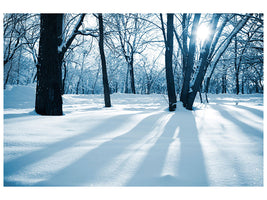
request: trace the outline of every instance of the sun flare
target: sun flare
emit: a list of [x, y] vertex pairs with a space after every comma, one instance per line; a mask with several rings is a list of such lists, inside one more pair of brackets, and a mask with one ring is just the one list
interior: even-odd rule
[[204, 24], [201, 24], [198, 28], [197, 32], [197, 36], [198, 40], [202, 41], [206, 40], [209, 36], [210, 34], [210, 30], [208, 26]]

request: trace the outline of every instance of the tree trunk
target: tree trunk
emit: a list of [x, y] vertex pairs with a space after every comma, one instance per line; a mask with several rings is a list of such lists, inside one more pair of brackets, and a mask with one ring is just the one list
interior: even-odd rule
[[239, 65], [237, 63], [237, 37], [235, 34], [234, 47], [234, 55], [235, 53], [234, 62], [235, 73], [236, 89], [236, 93], [238, 96], [239, 92]]
[[244, 77], [244, 73], [242, 76], [242, 82], [241, 91], [243, 95], [244, 93], [244, 86], [245, 82]]
[[100, 71], [100, 66], [99, 64], [98, 70], [96, 76], [96, 78], [92, 87], [92, 94], [95, 94], [95, 89], [98, 79], [98, 78]]
[[79, 90], [80, 84], [81, 83], [83, 78], [82, 79], [83, 73], [84, 63], [86, 55], [86, 51], [85, 53], [84, 51], [83, 56], [81, 68], [81, 71], [79, 77], [76, 88], [76, 94], [79, 94]]
[[64, 73], [62, 83], [62, 95], [65, 94], [66, 79], [67, 77], [67, 66], [65, 62], [64, 63], [63, 68], [64, 66], [63, 70], [64, 68]]
[[236, 93], [238, 96], [240, 88], [239, 87], [239, 73], [237, 70], [235, 73], [236, 89]]
[[62, 72], [61, 70], [62, 60], [58, 52], [58, 47], [62, 41], [61, 42], [62, 30], [63, 14], [41, 14], [41, 27], [40, 31], [39, 52], [37, 68], [37, 84], [36, 93], [35, 110], [38, 114], [45, 115], [62, 115], [62, 98], [61, 94], [62, 86]]
[[133, 53], [132, 51], [129, 65], [130, 68], [129, 69], [130, 74], [131, 88], [133, 94], [136, 94], [135, 85], [134, 76], [133, 61]]
[[19, 85], [20, 73], [21, 57], [22, 57], [22, 48], [20, 48], [20, 52], [18, 60], [18, 64], [17, 77], [17, 85]]
[[177, 99], [176, 101], [176, 96], [174, 82], [174, 77], [172, 67], [172, 63], [173, 45], [173, 14], [167, 14], [167, 35], [166, 44], [165, 61], [166, 77], [168, 94], [169, 102], [169, 111], [175, 111], [176, 105]]
[[102, 69], [103, 80], [104, 94], [105, 107], [111, 107], [110, 94], [108, 79], [106, 66], [106, 62], [104, 50], [104, 34], [103, 19], [102, 14], [98, 14], [99, 24], [99, 34], [100, 32], [99, 39], [99, 46], [101, 59]]
[[204, 43], [203, 48], [201, 51], [201, 53], [199, 59], [200, 63], [198, 67], [199, 69], [199, 71], [197, 75], [194, 83], [192, 87], [191, 88], [192, 91], [189, 92], [188, 97], [187, 103], [188, 103], [186, 107], [188, 110], [192, 110], [193, 109], [193, 105], [196, 95], [200, 88], [200, 86], [202, 83], [208, 66], [210, 62], [210, 60], [208, 59], [210, 51], [210, 48], [215, 32], [219, 19], [221, 15], [219, 14], [214, 14], [211, 23], [211, 33], [210, 38], [206, 41]]
[[10, 66], [10, 67], [7, 73], [6, 78], [4, 84], [4, 89], [6, 89], [6, 86], [8, 82], [11, 70], [12, 70], [13, 64], [12, 60], [11, 59]]
[[[223, 46], [219, 47], [218, 51], [212, 58], [213, 63], [211, 67], [212, 68], [211, 72], [207, 78], [205, 90], [206, 90], [207, 93], [209, 88], [210, 82], [210, 80], [217, 65], [220, 59], [224, 53], [231, 42], [234, 36], [242, 29], [249, 19], [250, 18], [250, 14], [249, 16], [244, 17], [232, 31], [231, 33], [222, 45]], [[223, 22], [223, 24], [221, 26], [222, 29], [224, 27], [226, 22]], [[216, 37], [220, 37], [218, 36], [221, 34], [217, 33]], [[213, 47], [217, 46], [215, 45], [217, 44], [213, 43]], [[218, 31], [220, 32], [223, 30], [221, 29]], [[212, 50], [212, 47], [211, 48]]]
[[129, 93], [128, 83], [129, 79], [129, 65], [127, 62], [127, 69], [126, 74], [125, 87], [124, 85], [125, 89], [124, 87], [124, 93]]
[[227, 81], [226, 77], [227, 73], [227, 70], [225, 65], [223, 65], [223, 69], [222, 80], [222, 93], [226, 93], [226, 88], [227, 84], [226, 80]]
[[[200, 17], [200, 14], [195, 14], [194, 18], [193, 23], [190, 40], [188, 55], [188, 57], [184, 58], [183, 64], [185, 64], [186, 65], [182, 67], [185, 71], [184, 75], [184, 79], [182, 89], [180, 100], [183, 102], [183, 106], [186, 107], [188, 102], [187, 103], [189, 89], [190, 85], [190, 81], [191, 75], [193, 71], [194, 62], [196, 47], [196, 45], [197, 29]], [[185, 45], [187, 45], [186, 43]], [[188, 60], [185, 60], [186, 59]]]

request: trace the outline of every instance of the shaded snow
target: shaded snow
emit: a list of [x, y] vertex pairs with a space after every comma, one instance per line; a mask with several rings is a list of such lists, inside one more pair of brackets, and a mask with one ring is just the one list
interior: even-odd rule
[[210, 104], [203, 104], [195, 103], [195, 111], [188, 111], [183, 109], [179, 102], [177, 112], [168, 112], [165, 98], [161, 95], [145, 95], [115, 94], [111, 95], [112, 108], [104, 108], [103, 95], [64, 95], [64, 116], [40, 116], [34, 113], [34, 87], [18, 86], [4, 90], [4, 185], [53, 186], [263, 186], [263, 95], [210, 95]]

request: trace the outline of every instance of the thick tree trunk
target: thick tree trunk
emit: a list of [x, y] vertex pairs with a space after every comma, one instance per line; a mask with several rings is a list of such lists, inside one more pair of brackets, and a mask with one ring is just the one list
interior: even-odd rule
[[104, 95], [105, 107], [111, 107], [110, 95], [110, 91], [109, 86], [107, 72], [106, 66], [106, 62], [104, 50], [104, 34], [103, 19], [102, 14], [98, 14], [99, 24], [99, 34], [100, 32], [99, 40], [99, 46], [101, 59], [102, 69], [103, 83], [104, 91]]
[[192, 87], [191, 86], [191, 91], [189, 92], [188, 97], [187, 103], [188, 103], [186, 107], [188, 110], [192, 110], [193, 109], [193, 105], [196, 95], [200, 88], [200, 86], [202, 83], [208, 66], [210, 62], [210, 60], [208, 59], [210, 52], [210, 48], [215, 32], [220, 16], [220, 14], [214, 14], [211, 23], [211, 34], [209, 40], [205, 41], [203, 48], [201, 51], [200, 58], [199, 57], [200, 65], [198, 66], [199, 70], [194, 83]]
[[[183, 102], [183, 106], [186, 107], [188, 103], [187, 101], [188, 97], [188, 94], [190, 86], [190, 81], [191, 75], [193, 71], [194, 62], [196, 47], [196, 45], [197, 29], [200, 17], [200, 14], [195, 14], [194, 18], [193, 23], [190, 40], [188, 55], [188, 57], [184, 58], [183, 64], [185, 64], [186, 65], [182, 67], [185, 71], [184, 75], [184, 79], [182, 89], [180, 100]], [[186, 59], [188, 60], [185, 60]]]
[[169, 111], [175, 111], [176, 105], [177, 100], [176, 99], [175, 89], [174, 82], [174, 77], [172, 67], [172, 63], [173, 45], [173, 14], [167, 14], [167, 38], [166, 43], [165, 62], [166, 74], [167, 86], [169, 102]]
[[63, 14], [41, 14], [41, 28], [40, 33], [39, 52], [37, 68], [37, 82], [36, 95], [35, 110], [38, 114], [45, 115], [63, 115], [62, 108], [62, 73], [61, 69], [62, 61], [61, 57], [58, 52], [58, 47], [62, 41], [61, 40], [62, 30]]

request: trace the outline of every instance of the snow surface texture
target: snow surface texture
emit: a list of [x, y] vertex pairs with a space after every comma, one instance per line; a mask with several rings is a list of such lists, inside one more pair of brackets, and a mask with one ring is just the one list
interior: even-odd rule
[[4, 186], [11, 186], [263, 186], [263, 95], [210, 95], [210, 104], [203, 104], [195, 103], [195, 111], [187, 111], [178, 103], [176, 112], [168, 112], [167, 103], [163, 95], [147, 95], [115, 94], [111, 95], [112, 103], [112, 108], [104, 108], [103, 95], [64, 95], [64, 116], [39, 116], [34, 111], [35, 88], [27, 86], [7, 87], [4, 93]]

